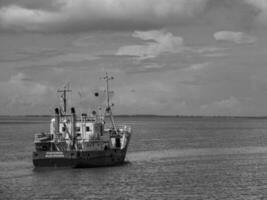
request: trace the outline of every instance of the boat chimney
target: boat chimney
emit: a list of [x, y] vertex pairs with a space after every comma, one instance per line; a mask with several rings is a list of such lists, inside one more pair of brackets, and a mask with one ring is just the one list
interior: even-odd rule
[[60, 121], [59, 109], [57, 108], [55, 108], [55, 134], [58, 134], [59, 132], [59, 119]]
[[72, 135], [74, 139], [76, 136], [76, 119], [75, 108], [73, 107], [71, 108], [72, 122]]

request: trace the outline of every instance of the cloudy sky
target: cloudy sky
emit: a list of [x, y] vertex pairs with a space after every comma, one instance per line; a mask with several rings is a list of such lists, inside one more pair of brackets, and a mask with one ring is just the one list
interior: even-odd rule
[[107, 72], [115, 77], [112, 84], [115, 94], [113, 100], [116, 106], [113, 111], [118, 114], [148, 114], [183, 115], [267, 115], [267, 0], [82, 0], [0, 0], [0, 114], [10, 114], [14, 115], [29, 114], [49, 114], [58, 102], [57, 89], [69, 83], [73, 91], [70, 97], [70, 103], [80, 109], [89, 109], [95, 100], [92, 92], [103, 86], [103, 81], [99, 78]]

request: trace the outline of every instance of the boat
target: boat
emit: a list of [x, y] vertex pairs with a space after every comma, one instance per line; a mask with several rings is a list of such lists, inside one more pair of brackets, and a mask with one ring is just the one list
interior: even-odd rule
[[[106, 88], [105, 92], [106, 96], [106, 101], [103, 113], [101, 113], [94, 111], [89, 115], [85, 113], [76, 114], [74, 107], [68, 108], [67, 103], [67, 93], [72, 91], [66, 85], [63, 90], [57, 90], [62, 96], [63, 105], [55, 108], [54, 116], [51, 118], [50, 127], [50, 131], [46, 133], [35, 133], [34, 140], [35, 149], [32, 154], [33, 165], [36, 167], [72, 167], [76, 168], [81, 167], [99, 167], [119, 165], [125, 163], [125, 159], [132, 132], [131, 127], [124, 125], [116, 125], [112, 112], [112, 105], [110, 103], [109, 81], [114, 78], [107, 75], [104, 77], [106, 84]], [[99, 93], [95, 92], [95, 98], [99, 97]], [[105, 123], [107, 118], [109, 118], [109, 123]]]

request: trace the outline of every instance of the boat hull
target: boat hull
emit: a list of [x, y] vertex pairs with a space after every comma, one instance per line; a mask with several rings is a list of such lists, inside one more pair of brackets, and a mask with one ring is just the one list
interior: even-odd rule
[[99, 167], [119, 165], [123, 164], [124, 162], [125, 157], [127, 149], [123, 149], [108, 149], [104, 151], [39, 151], [33, 152], [33, 163], [35, 167], [75, 167], [73, 168], [80, 167]]

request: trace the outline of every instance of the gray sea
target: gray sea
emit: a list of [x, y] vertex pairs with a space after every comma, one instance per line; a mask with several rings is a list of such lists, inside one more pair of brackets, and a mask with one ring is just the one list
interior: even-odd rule
[[267, 199], [267, 119], [253, 118], [204, 118], [146, 117], [133, 117], [117, 118], [118, 121], [132, 126], [133, 132], [125, 164], [121, 166], [83, 169], [60, 168], [44, 169], [34, 169], [31, 158], [33, 147], [33, 136], [35, 132], [45, 131], [49, 129], [49, 117], [0, 117], [0, 199], [79, 199], [186, 199], [190, 200], [227, 199], [250, 199]]

